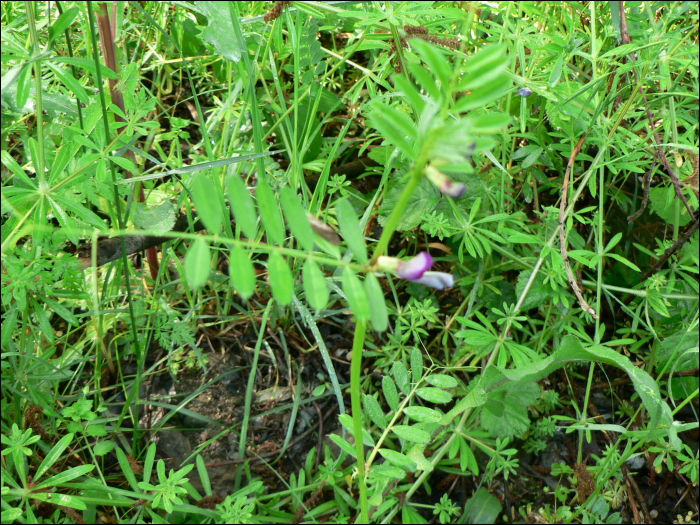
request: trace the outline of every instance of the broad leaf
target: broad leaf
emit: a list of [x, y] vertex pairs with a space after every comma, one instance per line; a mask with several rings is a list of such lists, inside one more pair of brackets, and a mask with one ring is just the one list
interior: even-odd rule
[[303, 269], [303, 283], [307, 301], [315, 310], [319, 311], [326, 307], [329, 297], [329, 292], [325, 277], [322, 271], [316, 262], [309, 258], [304, 264]]
[[288, 185], [281, 189], [281, 202], [287, 222], [298, 243], [308, 252], [312, 252], [314, 248], [314, 240], [313, 231], [306, 213], [297, 195]]
[[219, 234], [221, 229], [222, 221], [222, 212], [220, 206], [217, 189], [215, 183], [210, 179], [204, 175], [199, 175], [194, 177], [192, 192], [198, 215], [202, 220], [212, 235]]
[[191, 286], [196, 289], [201, 287], [207, 282], [210, 272], [211, 257], [208, 243], [202, 239], [197, 239], [190, 247], [185, 257], [185, 275]]
[[269, 278], [274, 298], [280, 305], [287, 305], [292, 302], [293, 286], [293, 279], [291, 271], [286, 261], [280, 254], [274, 252], [270, 254], [268, 264]]
[[403, 412], [413, 419], [420, 422], [435, 423], [439, 422], [442, 417], [440, 413], [433, 409], [425, 407], [417, 406], [412, 406], [404, 408]]
[[365, 289], [369, 302], [372, 325], [377, 332], [382, 332], [388, 329], [388, 315], [383, 292], [378, 280], [376, 276], [372, 273], [367, 273], [365, 280]]
[[423, 358], [421, 350], [415, 346], [411, 352], [411, 370], [412, 380], [414, 383], [418, 383], [422, 377], [423, 371]]
[[392, 367], [392, 374], [401, 391], [405, 394], [409, 394], [411, 389], [410, 386], [410, 381], [409, 377], [408, 372], [404, 364], [400, 361], [396, 361]]
[[234, 246], [231, 250], [229, 262], [229, 271], [230, 277], [237, 292], [244, 300], [248, 300], [254, 294], [256, 285], [256, 280], [254, 268], [247, 252], [239, 246]]
[[201, 32], [198, 36], [213, 45], [215, 53], [222, 56], [228, 60], [235, 62], [240, 60], [242, 51], [232, 30], [232, 22], [228, 3], [222, 2], [199, 1], [195, 3], [197, 8], [208, 19], [208, 25]]
[[397, 388], [395, 383], [389, 375], [385, 375], [382, 380], [382, 388], [384, 396], [388, 404], [392, 411], [397, 412], [399, 405], [399, 396]]
[[364, 287], [359, 279], [349, 267], [346, 267], [343, 272], [342, 277], [343, 289], [350, 307], [358, 319], [366, 320], [370, 320], [370, 308]]
[[449, 403], [452, 399], [452, 395], [445, 391], [437, 388], [429, 387], [421, 387], [416, 390], [416, 394], [423, 399], [430, 402], [435, 403]]
[[273, 244], [282, 245], [285, 238], [285, 230], [280, 207], [280, 203], [269, 184], [264, 180], [260, 180], [256, 188], [256, 195], [259, 212], [269, 240]]
[[415, 462], [403, 454], [392, 450], [386, 449], [380, 449], [379, 452], [386, 460], [395, 465], [410, 471], [415, 472], [417, 466]]
[[379, 428], [383, 430], [386, 426], [387, 423], [386, 418], [376, 398], [372, 396], [364, 394], [363, 397], [365, 409], [367, 413], [371, 419]]
[[249, 239], [254, 240], [257, 236], [257, 221], [258, 217], [253, 200], [242, 178], [235, 174], [228, 177], [228, 194], [230, 206], [237, 224]]
[[392, 427], [392, 431], [401, 438], [414, 443], [427, 444], [430, 442], [430, 434], [423, 430], [407, 425], [396, 425]]

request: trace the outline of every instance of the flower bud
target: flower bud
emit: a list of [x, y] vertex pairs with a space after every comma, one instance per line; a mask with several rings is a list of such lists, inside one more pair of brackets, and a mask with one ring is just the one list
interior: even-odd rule
[[465, 193], [467, 189], [465, 184], [453, 181], [443, 173], [431, 165], [427, 165], [424, 170], [425, 175], [441, 192], [455, 199], [462, 197]]

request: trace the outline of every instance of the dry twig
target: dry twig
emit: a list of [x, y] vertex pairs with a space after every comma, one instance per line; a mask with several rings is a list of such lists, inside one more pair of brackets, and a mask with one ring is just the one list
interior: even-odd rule
[[599, 319], [596, 311], [586, 302], [578, 285], [571, 269], [567, 251], [565, 216], [565, 210], [567, 206], [567, 199], [572, 169], [576, 158], [579, 153], [586, 138], [585, 132], [574, 149], [569, 159], [566, 170], [563, 184], [559, 215], [560, 243], [561, 253], [565, 266], [570, 285], [574, 292], [584, 312], [590, 313], [594, 319]]

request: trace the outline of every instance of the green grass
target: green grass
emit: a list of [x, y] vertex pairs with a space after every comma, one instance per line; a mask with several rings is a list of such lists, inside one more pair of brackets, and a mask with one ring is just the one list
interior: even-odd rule
[[[699, 478], [697, 443], [689, 437], [698, 427], [698, 12], [696, 3], [628, 3], [620, 13], [618, 3], [412, 3], [348, 2], [124, 3], [108, 15], [91, 3], [2, 2], [2, 522], [94, 522], [98, 517], [124, 522], [426, 522], [617, 522], [650, 516], [631, 485], [652, 486], [663, 478], [682, 492]], [[140, 262], [118, 251], [105, 265], [95, 243], [117, 236], [123, 249], [147, 235], [163, 238]], [[164, 452], [167, 437], [190, 436], [194, 445], [173, 464]], [[405, 279], [409, 261], [424, 250], [433, 256], [432, 272]], [[548, 493], [533, 467], [550, 467], [559, 484]], [[651, 499], [659, 521], [675, 520], [677, 511]], [[550, 465], [543, 458], [563, 439], [569, 453]], [[188, 391], [159, 395], [156, 386], [194, 384]], [[648, 458], [633, 477], [625, 463], [636, 456]], [[369, 158], [363, 175], [350, 171], [350, 162]], [[212, 459], [224, 442], [231, 448], [226, 460]], [[180, 216], [187, 217], [187, 231], [170, 231]], [[103, 50], [116, 50], [113, 70]], [[343, 236], [338, 246], [324, 228]], [[232, 478], [221, 484], [222, 465]]]

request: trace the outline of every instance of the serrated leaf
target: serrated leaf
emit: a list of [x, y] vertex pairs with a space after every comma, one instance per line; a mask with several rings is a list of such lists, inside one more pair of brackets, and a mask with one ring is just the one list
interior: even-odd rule
[[423, 371], [423, 358], [421, 350], [415, 346], [411, 352], [411, 374], [413, 383], [418, 383], [422, 377]]
[[452, 399], [452, 395], [445, 391], [437, 388], [429, 387], [421, 387], [416, 390], [416, 394], [423, 399], [430, 402], [435, 403], [449, 403]]
[[464, 512], [464, 523], [471, 523], [493, 524], [499, 516], [502, 510], [502, 506], [498, 499], [494, 496], [485, 488], [481, 487], [476, 492], [467, 502]]
[[224, 3], [204, 1], [196, 2], [197, 9], [208, 19], [208, 25], [200, 32], [199, 37], [211, 43], [216, 53], [231, 61], [236, 62], [240, 60], [242, 51], [232, 30], [232, 24], [230, 12], [228, 4]]
[[280, 203], [269, 184], [264, 180], [260, 180], [256, 188], [256, 196], [260, 215], [269, 240], [272, 244], [282, 245], [285, 238], [285, 231], [284, 224], [280, 208]]
[[436, 387], [449, 389], [450, 388], [454, 388], [458, 386], [458, 381], [454, 378], [448, 375], [442, 374], [433, 374], [426, 378], [427, 382]]
[[93, 448], [93, 453], [97, 456], [103, 456], [112, 451], [114, 447], [114, 441], [102, 441], [97, 443]]
[[255, 293], [256, 281], [255, 270], [247, 252], [239, 246], [234, 246], [231, 250], [229, 266], [230, 277], [237, 292], [244, 300], [248, 300]]
[[358, 319], [366, 320], [370, 320], [370, 309], [369, 304], [364, 287], [359, 279], [349, 267], [346, 267], [343, 272], [342, 277], [343, 289], [350, 307]]
[[268, 263], [269, 278], [274, 298], [280, 305], [287, 305], [292, 302], [293, 288], [293, 277], [290, 269], [286, 261], [280, 254], [273, 252], [270, 256]]
[[647, 372], [634, 366], [628, 357], [604, 346], [594, 346], [584, 347], [576, 337], [570, 335], [566, 335], [555, 352], [549, 357], [517, 369], [503, 369], [496, 367], [490, 367], [483, 373], [481, 385], [487, 392], [505, 381], [516, 381], [520, 380], [537, 381], [547, 376], [568, 362], [584, 360], [604, 363], [623, 369], [630, 377], [636, 390], [650, 416], [647, 432], [652, 432], [662, 420], [670, 427], [674, 427], [668, 406], [661, 398], [659, 387]]
[[228, 194], [230, 206], [237, 224], [249, 239], [254, 240], [257, 236], [257, 223], [258, 215], [252, 198], [244, 182], [240, 176], [234, 174], [229, 177], [228, 182]]
[[393, 425], [392, 431], [401, 438], [414, 443], [425, 444], [430, 443], [430, 434], [423, 430], [407, 425]]
[[410, 393], [410, 381], [407, 370], [404, 364], [400, 361], [396, 361], [392, 367], [392, 374], [397, 384], [402, 392], [406, 395]]
[[389, 406], [393, 412], [397, 412], [399, 405], [399, 396], [398, 391], [396, 385], [390, 376], [384, 375], [382, 382], [382, 387], [385, 398]]
[[386, 426], [386, 418], [376, 398], [372, 396], [364, 394], [363, 397], [365, 409], [367, 413], [371, 419], [379, 428], [383, 430]]
[[282, 207], [290, 229], [299, 244], [308, 252], [314, 251], [314, 241], [313, 230], [306, 213], [298, 196], [289, 186], [285, 186], [280, 192]]
[[206, 283], [209, 277], [211, 260], [209, 246], [207, 242], [202, 239], [197, 239], [190, 247], [185, 257], [185, 275], [192, 288], [200, 288]]
[[218, 192], [215, 183], [210, 179], [203, 175], [199, 175], [194, 177], [192, 188], [192, 194], [197, 209], [197, 213], [209, 230], [211, 234], [216, 234], [220, 233], [222, 222], [222, 213], [218, 197]]
[[365, 289], [369, 301], [371, 320], [373, 328], [378, 332], [382, 332], [388, 329], [388, 315], [383, 292], [378, 280], [376, 276], [372, 273], [367, 273], [365, 280]]
[[367, 264], [368, 260], [365, 239], [355, 212], [351, 205], [347, 199], [340, 199], [335, 205], [338, 212], [338, 220], [343, 237], [356, 260], [362, 264]]
[[541, 394], [540, 387], [534, 381], [519, 381], [506, 384], [495, 389], [489, 393], [489, 401], [494, 401], [502, 404], [502, 413], [500, 405], [494, 414], [493, 404], [486, 403], [486, 410], [482, 411], [482, 424], [493, 436], [503, 438], [522, 437], [529, 427], [528, 407], [537, 401]]
[[439, 422], [442, 417], [440, 413], [433, 409], [426, 407], [416, 406], [404, 407], [403, 412], [411, 418], [415, 420], [420, 422], [433, 423]]
[[159, 232], [169, 232], [173, 227], [177, 219], [176, 214], [177, 209], [174, 203], [168, 202], [164, 202], [160, 205], [148, 206], [144, 203], [135, 203], [133, 219], [134, 225], [138, 228], [148, 230], [153, 230]]
[[304, 289], [306, 294], [306, 298], [309, 303], [315, 310], [319, 311], [326, 307], [329, 297], [329, 292], [325, 277], [322, 271], [316, 262], [309, 258], [305, 263], [302, 269]]
[[410, 471], [414, 473], [417, 467], [416, 463], [405, 455], [395, 451], [388, 449], [379, 449], [379, 452], [386, 460], [395, 465]]

